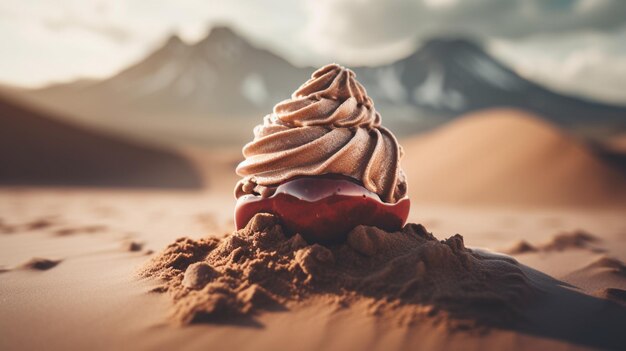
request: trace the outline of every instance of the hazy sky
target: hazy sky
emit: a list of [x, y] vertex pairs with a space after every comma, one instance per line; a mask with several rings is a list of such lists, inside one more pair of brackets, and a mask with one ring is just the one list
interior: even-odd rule
[[314, 0], [306, 1], [284, 0], [274, 1], [232, 0], [224, 1], [190, 0], [0, 0], [0, 83], [35, 86], [82, 77], [105, 77], [140, 59], [171, 33], [176, 32], [189, 42], [201, 39], [212, 25], [225, 22], [260, 45], [268, 46], [297, 64], [321, 64], [335, 60], [354, 65], [388, 62], [408, 54], [423, 40], [437, 35], [467, 35], [482, 39], [491, 51], [522, 74], [556, 88], [605, 100], [626, 103], [626, 0]]

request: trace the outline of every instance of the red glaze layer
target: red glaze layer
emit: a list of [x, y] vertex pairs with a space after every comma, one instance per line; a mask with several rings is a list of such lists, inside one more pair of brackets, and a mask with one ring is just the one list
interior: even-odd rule
[[410, 201], [407, 197], [394, 204], [387, 204], [381, 201], [378, 195], [353, 182], [342, 177], [305, 177], [292, 180], [278, 186], [274, 194], [270, 197], [264, 198], [253, 195], [245, 195], [238, 199], [235, 211], [235, 224], [238, 229], [243, 228], [254, 215], [261, 212], [272, 213], [280, 218], [284, 228], [290, 233], [299, 233], [309, 242], [336, 242], [345, 239], [346, 234], [357, 225], [366, 225], [375, 226], [388, 231], [397, 231], [405, 224], [410, 208]]

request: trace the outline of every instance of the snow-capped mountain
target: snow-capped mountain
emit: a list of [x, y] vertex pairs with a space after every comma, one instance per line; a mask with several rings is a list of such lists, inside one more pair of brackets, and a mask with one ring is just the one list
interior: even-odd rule
[[[490, 56], [478, 45], [470, 41], [462, 39], [434, 39], [429, 41], [411, 55], [388, 66], [364, 69], [360, 77], [365, 76], [370, 83], [369, 90], [380, 96], [377, 101], [404, 102], [426, 111], [444, 115], [454, 116], [480, 109], [504, 106], [517, 107], [535, 112], [554, 122], [566, 126], [605, 123], [626, 126], [626, 107], [613, 106], [555, 93], [537, 84], [525, 79]], [[389, 94], [392, 90], [398, 93]]]
[[[84, 106], [86, 100], [95, 106], [103, 102], [102, 97], [107, 96], [108, 103], [125, 108], [127, 113], [135, 114], [167, 113], [209, 115], [221, 114], [234, 115], [247, 115], [272, 106], [274, 102], [288, 97], [290, 92], [308, 77], [310, 71], [297, 68], [273, 53], [255, 47], [226, 27], [213, 28], [208, 37], [193, 45], [188, 45], [175, 35], [170, 37], [163, 46], [159, 48], [142, 60], [109, 79], [81, 88], [78, 93]], [[39, 91], [39, 96], [55, 96], [58, 90], [55, 86]]]
[[[227, 27], [213, 28], [206, 38], [193, 45], [186, 44], [176, 36], [172, 36], [159, 48], [142, 60], [108, 79], [89, 83], [57, 85], [29, 92], [30, 97], [49, 107], [114, 128], [156, 134], [162, 133], [200, 140], [215, 138], [237, 142], [249, 138], [248, 127], [260, 121], [261, 117], [270, 112], [274, 104], [288, 97], [314, 71], [314, 67], [298, 68], [279, 56], [254, 45]], [[355, 72], [382, 113], [385, 124], [400, 134], [409, 134], [478, 109], [506, 106], [529, 110], [563, 126], [590, 130], [597, 127], [626, 130], [626, 108], [597, 103], [555, 93], [523, 78], [490, 56], [478, 44], [462, 39], [432, 39], [407, 57], [390, 64], [376, 67], [355, 67]], [[245, 137], [234, 135], [240, 127], [246, 129]], [[211, 129], [212, 134], [203, 130]]]
[[254, 47], [227, 27], [214, 28], [207, 37], [194, 45], [187, 45], [176, 36], [172, 36], [165, 45], [141, 62], [131, 67], [105, 82], [99, 87], [118, 92], [140, 106], [176, 111], [182, 107], [199, 113], [240, 114], [254, 113], [273, 104], [276, 100], [288, 97], [285, 93], [293, 89], [308, 76], [308, 71], [296, 68], [283, 59], [265, 50]]

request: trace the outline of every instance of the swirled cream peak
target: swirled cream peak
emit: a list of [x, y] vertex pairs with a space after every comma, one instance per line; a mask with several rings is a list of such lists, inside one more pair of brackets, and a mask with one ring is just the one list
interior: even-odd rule
[[292, 98], [279, 103], [274, 108], [274, 115], [281, 122], [290, 126], [311, 126], [316, 125], [340, 127], [367, 127], [371, 128], [380, 126], [380, 116], [374, 108], [373, 103], [363, 86], [356, 81], [354, 72], [335, 64], [330, 64], [314, 72], [311, 78], [292, 94]]
[[298, 176], [317, 176], [327, 174], [339, 174], [350, 177], [362, 183], [365, 188], [379, 195], [382, 200], [389, 203], [395, 203], [406, 195], [406, 181], [400, 166], [402, 150], [393, 134], [380, 125], [381, 119], [365, 89], [356, 79], [354, 72], [336, 64], [330, 64], [314, 72], [311, 78], [292, 94], [291, 98], [276, 105], [273, 112], [265, 117], [262, 124], [255, 127], [253, 141], [244, 146], [243, 153], [245, 160], [238, 165], [236, 173], [244, 178], [236, 185], [235, 194], [237, 198], [246, 194], [270, 196], [278, 185]]

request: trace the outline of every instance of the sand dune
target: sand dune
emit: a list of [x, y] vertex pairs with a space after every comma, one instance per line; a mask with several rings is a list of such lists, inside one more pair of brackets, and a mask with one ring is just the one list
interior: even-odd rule
[[494, 109], [467, 115], [432, 133], [404, 141], [405, 155], [403, 166], [407, 174], [412, 200], [416, 202], [445, 202], [475, 204], [507, 204], [541, 206], [606, 206], [626, 204], [626, 177], [617, 170], [612, 168], [591, 152], [585, 145], [534, 115], [519, 110], [505, 109]]
[[607, 286], [613, 289], [623, 290], [626, 289], [626, 264], [618, 259], [602, 255], [583, 267], [563, 277], [564, 281], [582, 288], [588, 291], [594, 291], [598, 293], [602, 292]]
[[600, 240], [596, 237], [584, 231], [573, 231], [575, 232], [561, 233], [554, 236], [547, 242], [542, 244], [532, 244], [525, 240], [521, 240], [508, 249], [502, 251], [508, 254], [517, 255], [531, 252], [546, 251], [562, 251], [572, 249], [587, 249], [596, 252], [603, 252], [604, 250], [593, 245]]
[[19, 185], [65, 185], [131, 187], [175, 187], [179, 188], [198, 187], [202, 184], [200, 178], [188, 161], [176, 153], [124, 140], [120, 138], [69, 124], [0, 97], [0, 165], [0, 184]]

